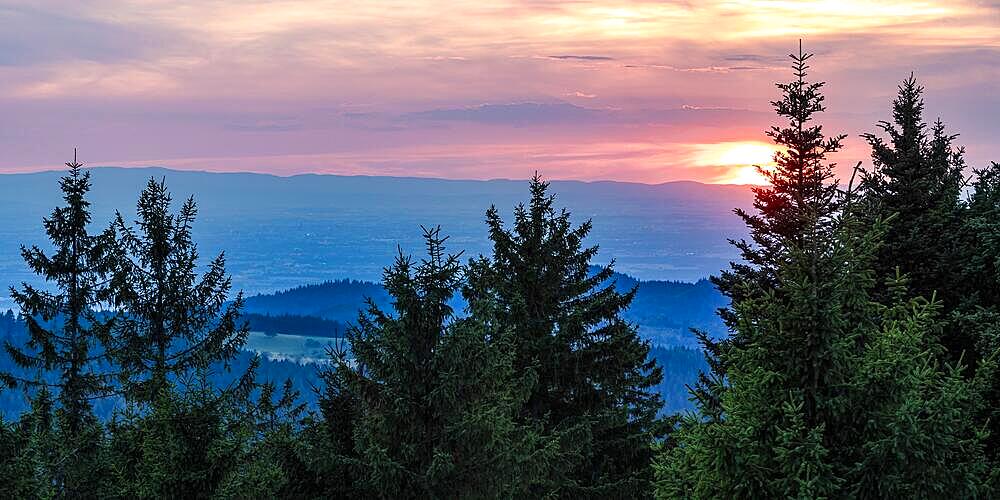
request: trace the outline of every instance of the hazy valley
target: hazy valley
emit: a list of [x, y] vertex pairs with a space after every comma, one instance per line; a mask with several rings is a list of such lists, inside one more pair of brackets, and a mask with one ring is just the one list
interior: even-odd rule
[[[383, 268], [397, 255], [397, 248], [418, 255], [423, 249], [420, 226], [441, 225], [443, 233], [449, 235], [448, 250], [463, 250], [468, 258], [488, 250], [483, 213], [493, 203], [508, 218], [515, 204], [525, 200], [527, 180], [464, 181], [416, 178], [315, 175], [284, 177], [258, 174], [189, 172], [154, 168], [141, 169], [93, 168], [93, 229], [107, 225], [117, 208], [129, 220], [133, 219], [136, 193], [150, 177], [164, 178], [176, 201], [194, 195], [200, 208], [194, 235], [203, 256], [225, 250], [234, 285], [252, 295], [345, 278], [378, 281]], [[723, 270], [736, 255], [726, 238], [743, 235], [746, 229], [732, 213], [734, 207], [749, 207], [752, 195], [747, 187], [681, 182], [654, 185], [614, 182], [553, 181], [552, 191], [578, 222], [593, 218], [592, 244], [601, 244], [597, 262], [617, 261], [616, 269], [638, 279], [696, 281]], [[0, 174], [0, 278], [2, 287], [36, 279], [24, 266], [19, 254], [20, 244], [45, 244], [37, 228], [59, 196], [58, 171], [27, 174]]]

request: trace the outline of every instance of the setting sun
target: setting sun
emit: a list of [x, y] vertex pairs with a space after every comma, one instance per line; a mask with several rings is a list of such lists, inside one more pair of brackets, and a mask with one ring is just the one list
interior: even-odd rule
[[760, 173], [756, 167], [751, 165], [733, 169], [729, 175], [718, 180], [717, 182], [723, 184], [754, 185], [763, 185], [768, 184], [767, 179]]
[[698, 145], [693, 161], [694, 164], [700, 166], [723, 167], [725, 169], [715, 181], [719, 183], [736, 184], [767, 184], [766, 178], [760, 174], [756, 166], [767, 168], [774, 166], [773, 159], [775, 149], [773, 145], [761, 142], [727, 142], [722, 143]]

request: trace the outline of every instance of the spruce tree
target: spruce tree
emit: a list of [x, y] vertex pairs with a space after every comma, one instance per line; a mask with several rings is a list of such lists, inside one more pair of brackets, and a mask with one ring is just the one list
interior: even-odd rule
[[307, 465], [304, 461], [299, 431], [307, 405], [299, 400], [300, 394], [293, 387], [291, 380], [286, 380], [278, 393], [277, 385], [272, 382], [256, 384], [257, 394], [256, 400], [244, 405], [239, 425], [233, 426], [239, 446], [235, 448], [235, 464], [220, 486], [216, 496], [227, 498], [238, 498], [247, 496], [247, 492], [254, 492], [255, 496], [274, 498], [298, 498], [318, 496], [311, 484], [301, 484], [311, 482]]
[[[909, 277], [910, 288], [917, 294], [926, 297], [937, 295], [942, 301], [947, 316], [960, 305], [963, 286], [961, 268], [973, 251], [967, 243], [967, 233], [963, 232], [961, 193], [964, 183], [964, 169], [963, 150], [952, 145], [957, 136], [948, 134], [940, 119], [928, 129], [923, 117], [924, 104], [923, 89], [912, 75], [898, 87], [898, 94], [893, 103], [893, 122], [883, 121], [878, 124], [886, 139], [871, 133], [863, 135], [872, 148], [872, 169], [864, 174], [861, 182], [863, 202], [868, 205], [869, 219], [893, 217], [889, 221], [884, 243], [875, 266], [876, 273], [884, 279], [893, 277], [897, 268]], [[968, 362], [975, 362], [975, 340], [963, 332], [950, 329], [944, 340], [953, 360], [963, 358]]]
[[91, 221], [90, 204], [87, 195], [91, 186], [89, 172], [84, 171], [74, 155], [74, 160], [66, 164], [70, 172], [59, 180], [64, 202], [42, 221], [53, 250], [49, 253], [36, 246], [22, 247], [21, 253], [29, 268], [50, 285], [42, 289], [24, 282], [20, 290], [11, 288], [11, 296], [20, 308], [28, 329], [29, 340], [23, 347], [5, 343], [5, 349], [16, 365], [26, 372], [35, 371], [34, 379], [12, 372], [2, 376], [8, 386], [51, 389], [58, 403], [56, 412], [60, 458], [54, 462], [53, 481], [59, 494], [70, 496], [93, 495], [98, 487], [102, 433], [92, 409], [91, 401], [112, 394], [114, 390], [107, 365], [109, 334], [114, 318], [102, 318], [98, 311], [108, 298], [108, 291], [105, 285], [108, 268], [109, 239], [107, 234], [92, 235], [88, 227]]
[[[977, 276], [989, 283], [997, 281], [1000, 276], [1000, 163], [992, 162], [988, 167], [974, 171], [976, 179], [968, 203], [968, 213], [967, 222], [972, 232], [979, 237], [977, 246], [980, 250], [975, 256], [975, 262], [971, 263], [972, 270], [968, 272], [969, 277]], [[988, 286], [984, 285], [970, 287], [985, 296], [979, 302], [996, 304], [1000, 302], [1000, 289]]]
[[205, 273], [198, 275], [198, 251], [190, 233], [198, 210], [193, 198], [188, 198], [176, 214], [170, 212], [172, 199], [164, 180], [150, 179], [138, 200], [135, 228], [127, 224], [119, 212], [110, 230], [116, 237], [111, 285], [115, 305], [121, 314], [114, 330], [116, 360], [120, 365], [123, 385], [127, 396], [140, 403], [156, 402], [159, 392], [167, 387], [172, 376], [232, 358], [244, 343], [248, 332], [247, 326], [238, 320], [243, 301], [241, 291], [232, 302], [227, 302], [231, 286], [231, 277], [226, 273], [224, 252], [209, 262]]
[[[970, 498], [989, 496], [982, 430], [973, 417], [982, 410], [988, 374], [970, 381], [962, 374], [963, 366], [941, 363], [939, 304], [906, 295], [904, 278], [893, 281], [894, 304], [887, 308], [866, 297], [874, 284], [871, 266], [878, 239], [877, 233], [858, 237], [858, 228], [840, 229], [828, 256], [817, 261], [795, 251], [778, 275], [784, 299], [776, 300], [774, 293], [733, 305], [745, 342], [726, 351], [728, 389], [719, 395], [722, 417], [705, 419], [717, 410], [699, 403], [699, 413], [684, 417], [679, 429], [670, 435], [671, 445], [657, 460], [657, 493], [660, 498]], [[815, 353], [830, 366], [818, 388], [804, 376], [816, 359], [805, 358], [815, 337], [828, 339], [824, 349]], [[817, 410], [811, 416], [807, 405], [811, 394]], [[819, 270], [818, 279], [809, 276]]]
[[[248, 454], [257, 444], [256, 416], [250, 398], [255, 387], [254, 378], [258, 360], [252, 357], [247, 370], [225, 387], [219, 387], [218, 366], [228, 371], [232, 360], [244, 343], [249, 329], [238, 320], [243, 301], [241, 292], [232, 302], [227, 302], [232, 282], [226, 271], [224, 253], [209, 262], [204, 273], [198, 274], [199, 254], [191, 234], [197, 211], [193, 197], [186, 200], [176, 214], [171, 211], [172, 198], [163, 180], [150, 179], [137, 202], [137, 220], [130, 226], [119, 212], [107, 232], [116, 238], [111, 257], [112, 270], [109, 288], [113, 304], [119, 314], [113, 333], [115, 359], [119, 364], [121, 385], [128, 404], [109, 425], [115, 472], [113, 483], [119, 496], [144, 498], [170, 496], [197, 497], [231, 494], [244, 483], [246, 468], [255, 462]], [[254, 469], [263, 475], [256, 487], [266, 485], [278, 490], [280, 479], [264, 473], [275, 469]]]
[[[446, 254], [439, 228], [425, 229], [428, 256], [417, 264], [401, 253], [394, 264], [385, 271], [383, 284], [393, 300], [394, 316], [370, 302], [367, 311], [359, 316], [358, 324], [348, 332], [351, 360], [341, 351], [326, 379], [328, 383], [323, 409], [335, 410], [328, 418], [349, 415], [348, 422], [328, 422], [334, 442], [331, 451], [343, 454], [324, 461], [345, 466], [357, 490], [339, 494], [391, 498], [439, 497], [470, 498], [523, 496], [542, 468], [539, 458], [547, 456], [532, 428], [515, 424], [514, 415], [520, 401], [518, 380], [513, 371], [505, 332], [475, 317], [457, 317], [449, 303], [462, 284], [463, 270], [458, 255]], [[337, 402], [350, 402], [358, 407], [352, 411]], [[341, 481], [340, 477], [327, 477], [326, 481]]]
[[[820, 498], [973, 497], [984, 494], [985, 470], [982, 436], [972, 417], [981, 410], [988, 370], [967, 381], [961, 364], [941, 363], [939, 303], [909, 296], [905, 277], [897, 274], [887, 283], [887, 305], [871, 300], [878, 278], [873, 269], [886, 227], [882, 220], [864, 220], [854, 191], [839, 192], [832, 178], [832, 165], [823, 165], [823, 156], [835, 148], [837, 141], [822, 141], [819, 127], [804, 124], [805, 110], [822, 110], [817, 85], [804, 83], [807, 55], [800, 51], [792, 60], [797, 83], [779, 86], [786, 95], [774, 104], [779, 116], [792, 116], [792, 126], [771, 135], [789, 151], [778, 156], [779, 167], [772, 176], [774, 187], [757, 190], [758, 215], [745, 217], [756, 245], [738, 244], [748, 261], [718, 280], [732, 300], [725, 319], [733, 330], [732, 340], [710, 345], [715, 373], [694, 395], [699, 412], [685, 417], [657, 462], [657, 492], [661, 498]], [[770, 200], [790, 192], [792, 210], [775, 210]], [[808, 190], [786, 189], [810, 177], [815, 181]]]
[[[515, 371], [528, 373], [534, 381], [518, 416], [522, 422], [539, 424], [552, 438], [563, 441], [564, 460], [572, 466], [555, 479], [559, 496], [590, 495], [619, 495], [641, 497], [649, 494], [651, 442], [661, 434], [657, 414], [663, 404], [653, 389], [661, 380], [661, 370], [649, 357], [649, 344], [638, 337], [635, 326], [621, 317], [634, 297], [635, 289], [621, 294], [612, 282], [613, 265], [602, 266], [592, 273], [591, 262], [598, 248], [583, 246], [592, 226], [590, 220], [574, 228], [568, 210], [556, 211], [547, 184], [536, 175], [530, 185], [531, 197], [528, 205], [515, 208], [513, 228], [507, 229], [495, 206], [486, 213], [493, 255], [472, 260], [465, 294], [470, 303], [493, 303], [495, 323], [511, 332]], [[577, 448], [565, 444], [567, 440]]]
[[[811, 233], [827, 227], [838, 207], [837, 186], [833, 181], [835, 164], [826, 161], [827, 156], [840, 150], [846, 134], [826, 137], [822, 125], [815, 122], [815, 115], [825, 110], [825, 98], [821, 92], [825, 82], [807, 82], [808, 61], [813, 54], [803, 53], [800, 41], [798, 54], [791, 54], [794, 81], [775, 84], [782, 93], [782, 98], [771, 103], [778, 115], [787, 121], [786, 126], [773, 126], [766, 133], [779, 148], [774, 157], [776, 167], [772, 170], [757, 167], [769, 185], [754, 188], [754, 214], [736, 208], [735, 213], [746, 223], [752, 241], [730, 241], [739, 250], [742, 261], [732, 263], [731, 268], [712, 280], [723, 294], [736, 302], [753, 291], [775, 288], [778, 257], [792, 247], [800, 247], [808, 242]], [[735, 330], [736, 320], [726, 308], [719, 312], [731, 330]]]
[[[800, 40], [798, 53], [791, 55], [794, 81], [776, 84], [782, 95], [781, 99], [771, 102], [776, 114], [787, 122], [784, 126], [772, 126], [766, 133], [780, 149], [775, 154], [775, 169], [757, 168], [768, 181], [768, 185], [753, 188], [755, 212], [751, 213], [740, 209], [733, 211], [746, 223], [751, 240], [729, 241], [739, 250], [742, 261], [730, 263], [732, 268], [710, 278], [722, 294], [736, 304], [776, 289], [779, 267], [784, 255], [790, 251], [819, 242], [813, 240], [829, 230], [841, 202], [834, 179], [835, 163], [827, 162], [827, 155], [840, 151], [845, 134], [826, 137], [822, 125], [814, 121], [817, 114], [825, 110], [825, 98], [821, 92], [825, 82], [809, 82], [807, 78], [811, 54], [803, 52]], [[719, 314], [731, 332], [728, 338], [717, 342], [702, 332], [697, 333], [712, 371], [701, 376], [695, 387], [695, 396], [703, 404], [717, 403], [720, 392], [725, 390], [723, 382], [726, 372], [723, 352], [743, 342], [735, 310], [731, 307], [719, 309]], [[818, 377], [825, 367], [816, 365], [813, 377]], [[717, 416], [721, 411], [717, 406], [711, 413]], [[810, 401], [807, 406], [812, 413], [815, 405]], [[776, 298], [781, 301], [780, 290]]]
[[[947, 323], [941, 332], [941, 341], [945, 346], [944, 359], [969, 365], [966, 376], [972, 377], [984, 362], [987, 372], [1000, 346], [996, 324], [1000, 324], [1000, 282], [995, 271], [997, 226], [995, 222], [1000, 201], [996, 194], [996, 167], [978, 170], [968, 199], [964, 201], [965, 175], [964, 149], [953, 145], [957, 135], [948, 134], [940, 119], [928, 127], [924, 120], [923, 89], [912, 75], [899, 86], [891, 122], [879, 122], [882, 135], [868, 134], [864, 136], [872, 147], [873, 168], [863, 178], [861, 195], [870, 219], [892, 216], [875, 268], [877, 275], [890, 278], [898, 270], [906, 274], [913, 291], [925, 297], [935, 297], [942, 302], [942, 315]], [[980, 418], [991, 431], [987, 449], [994, 462], [1000, 459], [1000, 420], [995, 410], [1000, 404], [1000, 383], [989, 390], [987, 410]], [[884, 297], [888, 292], [883, 289], [875, 295]]]
[[359, 422], [362, 407], [359, 393], [354, 391], [351, 383], [354, 379], [350, 374], [350, 370], [340, 369], [339, 360], [347, 361], [350, 355], [344, 341], [328, 352], [335, 364], [332, 368], [321, 370], [322, 390], [318, 392], [319, 414], [314, 418], [307, 418], [301, 433], [301, 438], [305, 448], [301, 455], [306, 466], [305, 480], [299, 480], [300, 496], [320, 496], [328, 498], [354, 498], [360, 496], [363, 489], [362, 481], [364, 472], [355, 443], [355, 429]]
[[971, 332], [970, 336], [977, 340], [977, 350], [987, 356], [1000, 349], [1000, 163], [992, 162], [988, 167], [974, 171], [976, 178], [968, 202], [964, 220], [965, 234], [970, 236], [971, 246], [976, 251], [970, 252], [962, 267], [963, 293], [964, 302], [956, 313], [958, 324], [962, 330]]

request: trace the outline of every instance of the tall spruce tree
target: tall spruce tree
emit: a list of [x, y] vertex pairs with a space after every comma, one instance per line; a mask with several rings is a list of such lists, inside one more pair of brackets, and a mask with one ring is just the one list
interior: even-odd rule
[[[103, 319], [96, 311], [108, 297], [106, 283], [109, 242], [107, 234], [92, 235], [88, 228], [91, 221], [90, 204], [87, 195], [90, 189], [90, 175], [77, 160], [74, 151], [74, 160], [66, 164], [70, 172], [59, 180], [65, 205], [56, 208], [42, 223], [53, 250], [49, 254], [37, 246], [22, 247], [21, 253], [29, 268], [50, 285], [42, 289], [24, 282], [20, 290], [11, 288], [11, 296], [19, 306], [28, 328], [29, 339], [24, 347], [5, 343], [5, 349], [22, 373], [5, 373], [2, 378], [8, 386], [51, 389], [58, 403], [56, 414], [58, 438], [47, 442], [60, 445], [44, 454], [57, 457], [51, 462], [52, 482], [58, 494], [69, 496], [95, 495], [99, 485], [102, 437], [100, 426], [93, 413], [91, 401], [112, 394], [114, 390], [106, 362], [110, 353], [107, 348], [113, 319]], [[33, 370], [35, 378], [23, 374]]]
[[[255, 461], [248, 455], [260, 437], [255, 430], [251, 399], [258, 358], [251, 358], [248, 368], [227, 387], [217, 387], [217, 362], [226, 369], [245, 341], [249, 329], [238, 320], [243, 301], [241, 292], [232, 302], [227, 302], [232, 283], [225, 271], [224, 253], [211, 260], [203, 274], [197, 273], [199, 255], [191, 233], [197, 211], [193, 198], [187, 199], [176, 214], [171, 212], [172, 198], [163, 180], [150, 179], [137, 201], [137, 219], [133, 228], [119, 212], [108, 231], [116, 240], [110, 256], [113, 267], [109, 287], [113, 304], [119, 313], [113, 333], [115, 359], [119, 364], [120, 383], [129, 404], [109, 423], [111, 459], [114, 472], [108, 481], [117, 496], [142, 498], [230, 496], [239, 485], [247, 486], [245, 471]], [[255, 487], [280, 488], [271, 468], [254, 467], [259, 474]], [[256, 493], [268, 494], [264, 488]]]
[[[826, 82], [807, 82], [808, 61], [813, 54], [803, 53], [800, 41], [798, 54], [791, 54], [794, 81], [775, 84], [782, 93], [782, 98], [771, 103], [778, 115], [787, 121], [786, 126], [773, 126], [766, 133], [779, 148], [774, 157], [776, 167], [772, 169], [757, 168], [768, 182], [767, 186], [753, 188], [755, 214], [736, 208], [735, 213], [746, 223], [752, 241], [730, 241], [739, 250], [742, 262], [732, 262], [731, 267], [712, 279], [722, 293], [734, 301], [739, 301], [746, 293], [773, 288], [776, 281], [778, 257], [792, 246], [797, 247], [807, 244], [811, 233], [827, 228], [838, 207], [839, 200], [833, 171], [837, 164], [826, 162], [827, 155], [840, 151], [845, 134], [826, 137], [822, 125], [814, 122], [815, 114], [825, 111], [824, 98], [821, 91]], [[735, 329], [736, 319], [727, 308], [719, 311], [731, 331]]]
[[638, 337], [635, 326], [620, 317], [634, 298], [635, 290], [620, 294], [610, 282], [614, 270], [611, 264], [592, 272], [591, 264], [598, 247], [584, 247], [584, 240], [592, 228], [590, 220], [574, 228], [568, 210], [556, 211], [547, 184], [536, 175], [530, 185], [531, 198], [527, 206], [519, 205], [515, 210], [513, 228], [507, 229], [495, 206], [487, 212], [487, 223], [493, 247], [492, 255], [471, 261], [466, 295], [471, 303], [492, 303], [496, 324], [511, 331], [515, 371], [529, 373], [534, 380], [527, 399], [518, 411], [521, 422], [541, 424], [547, 433], [571, 435], [578, 448], [562, 447], [572, 467], [557, 478], [559, 496], [600, 495], [641, 497], [649, 494], [651, 447], [654, 438], [661, 435], [657, 414], [663, 404], [653, 389], [662, 379], [661, 370], [648, 356], [649, 344]]
[[191, 233], [197, 211], [194, 198], [187, 198], [177, 214], [171, 213], [172, 198], [163, 180], [150, 179], [138, 200], [135, 228], [127, 224], [119, 212], [110, 228], [117, 241], [113, 254], [114, 270], [110, 286], [115, 305], [122, 314], [114, 329], [116, 359], [120, 365], [123, 385], [127, 395], [141, 403], [156, 401], [159, 392], [168, 386], [170, 377], [195, 368], [203, 368], [216, 361], [226, 361], [235, 355], [246, 340], [248, 328], [238, 320], [243, 301], [241, 291], [232, 302], [227, 302], [231, 286], [231, 277], [226, 273], [224, 254], [220, 254], [208, 264], [206, 271], [199, 277], [197, 268], [199, 255]]
[[[967, 243], [968, 234], [962, 230], [962, 212], [961, 193], [964, 182], [963, 150], [952, 145], [957, 136], [947, 134], [940, 119], [929, 129], [923, 118], [923, 89], [912, 75], [898, 87], [898, 94], [893, 103], [893, 120], [877, 124], [887, 139], [871, 133], [863, 135], [872, 148], [872, 170], [864, 174], [861, 182], [863, 201], [868, 205], [869, 219], [893, 216], [888, 225], [884, 243], [875, 266], [876, 273], [884, 279], [894, 276], [897, 267], [909, 277], [910, 286], [914, 293], [927, 297], [935, 295], [941, 299], [947, 316], [962, 303], [962, 265], [974, 251]], [[944, 339], [953, 359], [975, 360], [975, 340], [963, 332], [950, 329]]]
[[791, 119], [791, 127], [771, 130], [773, 139], [788, 151], [777, 156], [779, 168], [769, 176], [774, 185], [756, 191], [758, 215], [743, 215], [755, 244], [737, 243], [746, 260], [717, 281], [733, 302], [724, 315], [733, 331], [732, 340], [709, 345], [716, 374], [695, 393], [699, 413], [686, 417], [657, 462], [658, 496], [665, 498], [818, 498], [973, 497], [984, 494], [985, 466], [981, 433], [972, 418], [981, 408], [987, 370], [971, 381], [962, 376], [962, 366], [941, 364], [939, 303], [908, 296], [905, 278], [896, 274], [889, 283], [891, 303], [883, 306], [869, 297], [876, 284], [874, 264], [886, 225], [880, 220], [866, 221], [859, 217], [854, 192], [839, 193], [823, 156], [839, 147], [839, 137], [823, 141], [820, 126], [807, 124], [811, 114], [822, 109], [818, 84], [805, 84], [804, 77], [809, 54], [792, 55], [796, 81], [780, 86], [785, 98], [774, 103], [777, 114]]
[[[942, 314], [947, 323], [941, 332], [941, 340], [947, 350], [941, 354], [945, 359], [970, 365], [966, 377], [972, 377], [984, 362], [988, 372], [1000, 346], [998, 325], [1000, 321], [1000, 282], [995, 271], [997, 226], [994, 222], [1000, 201], [996, 194], [996, 167], [977, 170], [968, 200], [963, 200], [965, 162], [963, 149], [954, 145], [956, 135], [948, 134], [940, 119], [929, 127], [923, 119], [923, 89], [912, 75], [899, 86], [893, 105], [893, 120], [878, 123], [883, 135], [868, 134], [864, 136], [872, 147], [873, 168], [863, 178], [861, 195], [870, 219], [892, 216], [875, 268], [877, 275], [890, 278], [898, 269], [907, 275], [913, 291], [926, 297], [937, 297], [942, 303]], [[1000, 383], [996, 383], [987, 396], [988, 402], [979, 421], [986, 422], [991, 435], [987, 442], [987, 452], [994, 462], [1000, 461], [1000, 394]], [[884, 296], [889, 293], [883, 288], [876, 296]]]
[[[710, 278], [723, 295], [736, 304], [776, 289], [779, 267], [784, 254], [818, 242], [814, 241], [830, 228], [841, 202], [834, 179], [835, 163], [827, 162], [827, 156], [840, 150], [845, 134], [826, 137], [822, 125], [814, 122], [815, 114], [825, 111], [824, 98], [821, 91], [826, 82], [810, 82], [806, 79], [812, 54], [804, 53], [800, 40], [798, 53], [791, 55], [794, 81], [775, 84], [782, 94], [781, 99], [771, 103], [779, 117], [787, 121], [785, 126], [772, 126], [766, 133], [780, 149], [774, 154], [775, 169], [757, 168], [768, 181], [768, 186], [754, 187], [754, 214], [736, 208], [735, 213], [743, 220], [749, 230], [750, 240], [730, 241], [739, 251], [742, 261], [730, 263], [732, 268]], [[705, 349], [711, 372], [702, 375], [695, 389], [695, 396], [704, 404], [716, 403], [714, 415], [718, 416], [721, 410], [717, 406], [719, 393], [724, 390], [723, 380], [726, 374], [723, 351], [743, 342], [735, 309], [731, 307], [718, 310], [731, 335], [722, 341], [714, 341], [702, 332], [696, 333]], [[813, 375], [818, 378], [826, 366], [815, 366]], [[815, 404], [811, 402], [806, 405], [812, 410]]]
[[[346, 422], [327, 421], [331, 431], [327, 436], [338, 440], [327, 449], [338, 455], [323, 461], [347, 471], [356, 488], [353, 492], [339, 490], [340, 495], [391, 498], [431, 497], [475, 498], [523, 496], [545, 465], [538, 460], [548, 455], [531, 427], [517, 424], [514, 418], [520, 399], [518, 388], [522, 386], [513, 372], [506, 332], [475, 317], [457, 317], [449, 304], [463, 282], [463, 268], [457, 255], [447, 255], [438, 228], [425, 230], [428, 256], [417, 264], [401, 254], [384, 275], [384, 285], [393, 299], [394, 316], [369, 301], [368, 311], [359, 316], [358, 325], [347, 333], [352, 360], [343, 352], [334, 358], [335, 367], [325, 377], [328, 383], [323, 410], [334, 410], [327, 418], [349, 416]], [[358, 405], [353, 411], [337, 403], [346, 401]], [[326, 477], [326, 481], [341, 482], [341, 477]]]

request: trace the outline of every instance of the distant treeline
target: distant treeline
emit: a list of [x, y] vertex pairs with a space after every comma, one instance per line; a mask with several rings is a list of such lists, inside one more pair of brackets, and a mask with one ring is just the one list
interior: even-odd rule
[[250, 331], [259, 331], [271, 335], [279, 334], [339, 338], [344, 336], [346, 327], [343, 323], [314, 316], [305, 316], [286, 314], [277, 315], [250, 313], [246, 313], [241, 316], [242, 320], [247, 322]]
[[12, 310], [8, 310], [0, 315], [0, 341], [7, 341], [12, 340], [15, 336], [22, 337], [26, 331], [26, 324], [20, 316]]

